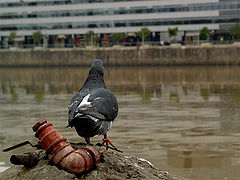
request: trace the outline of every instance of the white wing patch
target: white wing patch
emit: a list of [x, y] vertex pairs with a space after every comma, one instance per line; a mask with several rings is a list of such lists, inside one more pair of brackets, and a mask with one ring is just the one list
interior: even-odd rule
[[83, 105], [90, 105], [91, 103], [92, 102], [88, 102], [88, 101], [90, 94], [89, 94], [85, 96], [78, 107], [78, 108], [82, 106]]
[[99, 121], [100, 120], [92, 116], [88, 115], [86, 115], [96, 122], [97, 122]]

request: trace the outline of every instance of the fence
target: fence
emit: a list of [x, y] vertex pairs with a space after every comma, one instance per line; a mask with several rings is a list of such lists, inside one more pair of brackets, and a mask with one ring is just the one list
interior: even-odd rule
[[198, 41], [192, 42], [190, 43], [185, 41], [173, 42], [172, 43], [160, 41], [161, 42], [155, 41], [138, 42], [134, 41], [130, 42], [110, 42], [112, 41], [107, 42], [95, 43], [92, 45], [88, 43], [84, 44], [66, 43], [62, 43], [46, 44], [29, 44], [5, 45], [0, 45], [0, 49], [8, 49], [12, 50], [19, 49], [37, 49], [56, 48], [89, 48], [96, 47], [94, 48], [103, 47], [128, 47], [133, 46], [138, 47], [143, 45], [144, 43], [144, 46], [167, 46], [171, 45], [175, 46], [188, 45], [186, 46], [196, 45], [194, 46], [203, 45], [216, 45], [233, 44], [237, 42], [239, 43], [240, 41], [226, 40], [224, 41]]

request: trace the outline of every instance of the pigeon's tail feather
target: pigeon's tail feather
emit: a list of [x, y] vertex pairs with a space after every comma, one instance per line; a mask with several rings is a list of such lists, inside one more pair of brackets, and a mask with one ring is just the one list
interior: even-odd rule
[[112, 126], [112, 122], [110, 121], [111, 122], [107, 121], [100, 121], [98, 127], [97, 125], [96, 134], [100, 135], [104, 135], [105, 134], [110, 130]]
[[107, 133], [111, 128], [112, 126], [112, 122], [101, 120], [97, 118], [93, 117], [89, 115], [82, 115], [82, 116], [77, 118], [72, 121], [74, 127], [75, 127], [78, 134], [83, 137], [92, 137], [96, 135], [103, 135]]
[[107, 121], [104, 121], [88, 116], [92, 119], [94, 119], [94, 123], [93, 121], [91, 129], [95, 132], [95, 135], [103, 135], [107, 133], [111, 128], [112, 126], [112, 122], [110, 121], [111, 122]]

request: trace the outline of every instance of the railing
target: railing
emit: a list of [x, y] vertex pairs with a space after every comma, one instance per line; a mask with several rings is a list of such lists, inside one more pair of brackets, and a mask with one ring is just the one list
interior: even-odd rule
[[130, 42], [116, 42], [100, 43], [96, 43], [92, 46], [87, 44], [84, 45], [80, 44], [69, 43], [67, 44], [63, 43], [47, 44], [48, 45], [42, 44], [19, 44], [12, 46], [14, 45], [0, 45], [0, 49], [8, 49], [12, 50], [21, 49], [29, 49], [38, 50], [50, 48], [85, 48], [112, 47], [139, 47], [143, 45], [146, 46], [170, 46], [168, 45], [175, 46], [175, 45], [182, 46], [186, 46], [215, 45], [225, 45], [229, 44], [240, 43], [240, 40], [234, 40], [236, 41], [230, 40], [225, 40], [223, 41], [200, 41], [188, 42], [184, 41], [178, 42], [171, 42], [173, 43], [166, 42], [160, 41], [162, 42], [154, 41], [150, 41], [144, 42], [144, 44], [141, 42], [134, 42], [136, 41]]

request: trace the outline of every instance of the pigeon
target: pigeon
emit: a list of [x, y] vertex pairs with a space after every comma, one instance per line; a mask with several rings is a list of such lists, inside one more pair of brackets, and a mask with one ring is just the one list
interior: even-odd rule
[[118, 114], [118, 105], [117, 100], [114, 94], [105, 86], [104, 79], [104, 71], [103, 62], [99, 59], [94, 59], [87, 78], [81, 89], [72, 97], [68, 113], [68, 127], [74, 127], [78, 135], [84, 138], [87, 144], [90, 144], [90, 138], [96, 135], [104, 135], [102, 146], [105, 142], [108, 150], [108, 142], [117, 150], [118, 150], [111, 142], [107, 137], [107, 132], [111, 129], [113, 121], [114, 121]]

